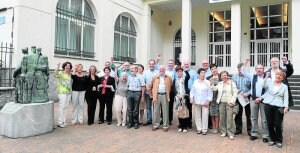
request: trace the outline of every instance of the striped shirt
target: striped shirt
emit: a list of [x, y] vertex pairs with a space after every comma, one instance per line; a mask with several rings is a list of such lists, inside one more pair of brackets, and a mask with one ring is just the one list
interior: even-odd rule
[[142, 87], [145, 86], [145, 82], [143, 77], [140, 75], [129, 75], [128, 78], [127, 87], [128, 85], [128, 90], [133, 91], [141, 91]]
[[248, 93], [250, 89], [251, 85], [251, 80], [245, 76], [244, 75], [234, 74], [232, 78], [232, 80], [236, 83], [237, 87], [237, 88], [239, 91], [240, 92]]

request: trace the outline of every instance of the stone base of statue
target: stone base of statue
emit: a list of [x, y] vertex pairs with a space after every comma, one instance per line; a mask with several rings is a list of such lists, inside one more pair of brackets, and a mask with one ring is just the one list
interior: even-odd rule
[[46, 133], [53, 131], [54, 127], [54, 105], [53, 101], [50, 101], [46, 103], [37, 103], [23, 104], [11, 102], [5, 105], [0, 112], [0, 134], [7, 137], [12, 138], [17, 138], [34, 136]]

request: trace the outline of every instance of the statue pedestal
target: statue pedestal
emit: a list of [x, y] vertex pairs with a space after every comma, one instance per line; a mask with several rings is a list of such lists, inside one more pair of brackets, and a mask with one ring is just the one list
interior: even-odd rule
[[11, 102], [6, 104], [0, 112], [0, 134], [7, 137], [12, 138], [16, 138], [33, 136], [42, 134], [47, 133], [53, 131], [54, 127], [54, 105], [53, 101], [50, 101], [46, 103], [40, 103], [22, 104]]

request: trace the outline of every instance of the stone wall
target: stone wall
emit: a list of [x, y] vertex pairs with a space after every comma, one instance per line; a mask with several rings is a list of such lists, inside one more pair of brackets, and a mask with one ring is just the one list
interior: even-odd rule
[[7, 102], [11, 102], [15, 100], [15, 88], [13, 87], [0, 87], [0, 110]]

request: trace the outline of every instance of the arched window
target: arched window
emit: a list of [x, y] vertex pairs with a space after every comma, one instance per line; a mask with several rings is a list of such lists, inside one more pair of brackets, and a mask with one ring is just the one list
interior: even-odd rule
[[132, 18], [123, 14], [119, 15], [115, 23], [114, 32], [114, 52], [113, 54], [114, 60], [119, 61], [123, 61], [136, 62], [136, 39], [137, 33], [135, 29], [134, 23]]
[[[174, 45], [175, 57], [174, 56], [177, 65], [178, 63], [179, 65], [179, 59], [180, 57], [182, 44], [181, 29], [179, 29], [176, 33], [175, 35], [174, 42], [173, 41]], [[196, 53], [195, 55], [196, 47], [196, 34], [194, 30], [192, 28], [191, 35], [191, 65], [195, 65], [196, 61]]]
[[94, 58], [94, 41], [95, 25], [96, 21], [92, 10], [90, 6], [86, 0], [59, 0], [56, 10], [57, 15], [56, 16], [56, 24], [55, 47], [55, 54], [60, 55], [73, 56], [87, 58]]

